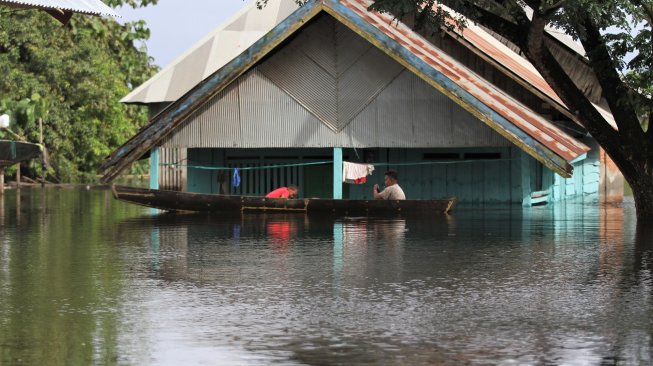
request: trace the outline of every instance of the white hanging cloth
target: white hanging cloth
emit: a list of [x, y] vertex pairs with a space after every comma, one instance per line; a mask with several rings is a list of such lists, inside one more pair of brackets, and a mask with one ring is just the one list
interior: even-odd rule
[[366, 175], [372, 175], [375, 168], [372, 164], [361, 164], [357, 163], [343, 162], [343, 182], [353, 184], [364, 184], [366, 181]]

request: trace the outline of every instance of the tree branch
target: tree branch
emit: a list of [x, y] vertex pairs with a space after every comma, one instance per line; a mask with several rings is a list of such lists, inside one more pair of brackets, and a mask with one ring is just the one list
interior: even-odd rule
[[541, 10], [542, 14], [547, 17], [552, 15], [562, 7], [567, 1], [568, 0], [561, 0], [556, 3]]
[[472, 1], [466, 1], [462, 7], [458, 1], [451, 1], [443, 0], [441, 3], [448, 6], [454, 10], [462, 14], [481, 26], [488, 28], [506, 38], [522, 49], [525, 44], [526, 40], [525, 36], [528, 23], [525, 12], [522, 19], [517, 19], [518, 23], [512, 22], [500, 16], [477, 5]]
[[623, 83], [616, 66], [609, 53], [608, 48], [601, 35], [599, 30], [587, 15], [580, 23], [584, 28], [585, 31], [581, 37], [581, 42], [586, 51], [587, 55], [590, 60], [590, 64], [602, 88], [604, 97], [605, 97], [617, 123], [620, 132], [626, 139], [626, 141], [636, 141], [642, 138], [642, 129], [637, 114], [628, 97], [634, 91], [629, 88]]
[[647, 18], [649, 25], [653, 27], [653, 7], [648, 4], [645, 3], [641, 1], [643, 0], [631, 0], [631, 3], [638, 6], [642, 7]]
[[543, 77], [577, 118], [580, 122], [610, 155], [620, 168], [634, 174], [633, 166], [625, 156], [630, 156], [624, 153], [624, 146], [620, 141], [619, 132], [615, 131], [578, 88], [550, 51], [546, 44], [553, 41], [546, 36], [545, 27], [548, 20], [538, 13], [534, 13], [531, 25], [528, 32], [528, 41], [527, 46], [524, 50], [529, 61], [533, 64]]
[[533, 11], [535, 13], [540, 13], [541, 0], [523, 0], [525, 4], [529, 6]]

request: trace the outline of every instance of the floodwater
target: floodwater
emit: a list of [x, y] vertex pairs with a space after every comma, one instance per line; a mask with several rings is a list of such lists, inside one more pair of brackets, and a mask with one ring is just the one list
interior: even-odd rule
[[77, 365], [100, 364], [141, 365], [313, 365], [547, 364], [588, 365], [653, 363], [653, 237], [650, 224], [636, 228], [632, 202], [619, 207], [572, 204], [523, 209], [459, 207], [452, 215], [407, 219], [316, 219], [298, 215], [253, 215], [226, 218], [217, 216], [152, 214], [149, 209], [117, 202], [106, 190], [25, 189], [8, 191], [0, 201], [0, 365]]

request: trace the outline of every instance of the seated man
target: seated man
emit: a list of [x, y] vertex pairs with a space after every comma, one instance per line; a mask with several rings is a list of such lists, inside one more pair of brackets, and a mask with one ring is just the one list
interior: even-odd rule
[[398, 173], [393, 170], [388, 170], [385, 174], [384, 179], [385, 189], [380, 193], [378, 184], [374, 184], [373, 196], [374, 194], [374, 199], [395, 200], [405, 200], [406, 198], [404, 192], [398, 184]]
[[298, 190], [297, 186], [293, 185], [288, 185], [287, 187], [283, 187], [276, 189], [269, 193], [264, 197], [268, 198], [293, 198], [297, 197], [298, 191]]

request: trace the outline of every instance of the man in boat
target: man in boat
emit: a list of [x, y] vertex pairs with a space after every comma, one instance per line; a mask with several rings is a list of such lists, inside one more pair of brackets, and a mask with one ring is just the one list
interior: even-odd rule
[[298, 187], [294, 185], [287, 185], [289, 186], [285, 187], [278, 188], [269, 193], [264, 197], [268, 198], [293, 198], [297, 197], [298, 191]]
[[404, 192], [398, 184], [398, 173], [394, 170], [388, 170], [384, 176], [384, 181], [385, 187], [383, 191], [379, 192], [379, 185], [375, 183], [373, 190], [374, 199], [393, 200], [405, 200], [406, 198]]

